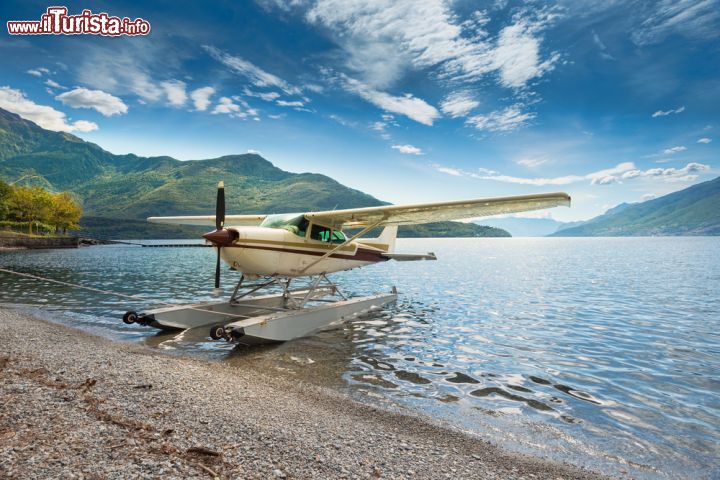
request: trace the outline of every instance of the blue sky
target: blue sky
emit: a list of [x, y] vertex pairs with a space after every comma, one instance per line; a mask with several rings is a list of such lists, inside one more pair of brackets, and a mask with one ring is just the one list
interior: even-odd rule
[[[168, 155], [185, 160], [256, 151], [284, 170], [322, 172], [350, 186], [395, 203], [562, 191], [573, 195], [573, 208], [542, 213], [563, 221], [589, 218], [621, 202], [638, 202], [718, 176], [720, 89], [720, 0], [598, 1], [390, 1], [312, 0], [227, 2], [68, 2], [69, 13], [76, 14], [85, 9], [149, 21], [153, 29], [148, 37], [52, 36], [10, 36], [4, 27], [0, 42], [0, 105], [50, 129], [69, 131], [114, 153]], [[38, 20], [50, 3], [10, 0], [0, 6], [3, 20]]]

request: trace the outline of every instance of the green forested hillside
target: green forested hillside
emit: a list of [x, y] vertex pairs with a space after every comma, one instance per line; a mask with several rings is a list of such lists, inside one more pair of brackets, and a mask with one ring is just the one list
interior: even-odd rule
[[720, 177], [713, 180], [694, 185], [683, 190], [637, 204], [625, 204], [610, 210], [605, 214], [590, 220], [579, 226], [558, 231], [551, 236], [649, 236], [672, 235], [720, 235]]
[[[37, 185], [56, 191], [71, 191], [82, 199], [85, 215], [81, 223], [84, 233], [117, 238], [158, 238], [172, 236], [195, 236], [199, 229], [151, 225], [144, 222], [145, 217], [158, 215], [211, 214], [214, 210], [216, 187], [218, 180], [225, 180], [228, 213], [268, 213], [321, 210], [382, 205], [386, 203], [362, 192], [347, 187], [324, 175], [309, 173], [297, 174], [281, 170], [257, 154], [232, 155], [207, 160], [181, 161], [168, 157], [141, 157], [134, 155], [114, 155], [93, 144], [66, 133], [51, 132], [0, 108], [0, 176], [11, 182], [24, 177], [23, 184]], [[403, 229], [405, 236], [420, 236], [417, 232], [422, 231], [444, 236], [493, 236], [506, 233], [467, 224], [450, 223], [441, 226]]]

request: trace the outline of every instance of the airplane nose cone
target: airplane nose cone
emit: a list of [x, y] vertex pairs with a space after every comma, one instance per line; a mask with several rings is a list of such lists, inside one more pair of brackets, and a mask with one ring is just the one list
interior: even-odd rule
[[237, 237], [237, 232], [223, 228], [206, 233], [202, 237], [214, 244], [219, 246], [223, 246], [231, 244]]

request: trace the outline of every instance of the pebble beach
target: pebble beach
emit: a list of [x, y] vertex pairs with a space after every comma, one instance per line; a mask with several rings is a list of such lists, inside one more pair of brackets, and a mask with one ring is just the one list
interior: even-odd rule
[[289, 478], [488, 478], [570, 478], [583, 479], [606, 478], [588, 470], [544, 459], [512, 453], [423, 417], [400, 412], [393, 412], [358, 403], [338, 392], [272, 376], [240, 366], [164, 354], [144, 345], [117, 342], [5, 308], [0, 308], [0, 478]]

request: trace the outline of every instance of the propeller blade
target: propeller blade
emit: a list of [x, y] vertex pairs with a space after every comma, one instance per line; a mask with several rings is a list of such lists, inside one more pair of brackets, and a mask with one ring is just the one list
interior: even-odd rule
[[223, 180], [218, 183], [217, 197], [216, 204], [216, 226], [215, 224], [217, 230], [221, 229], [224, 225], [225, 221], [225, 203], [224, 184]]
[[221, 262], [221, 258], [220, 251], [222, 247], [218, 246], [217, 247], [217, 257], [216, 261], [215, 278], [215, 288], [218, 289], [220, 288], [220, 282]]

